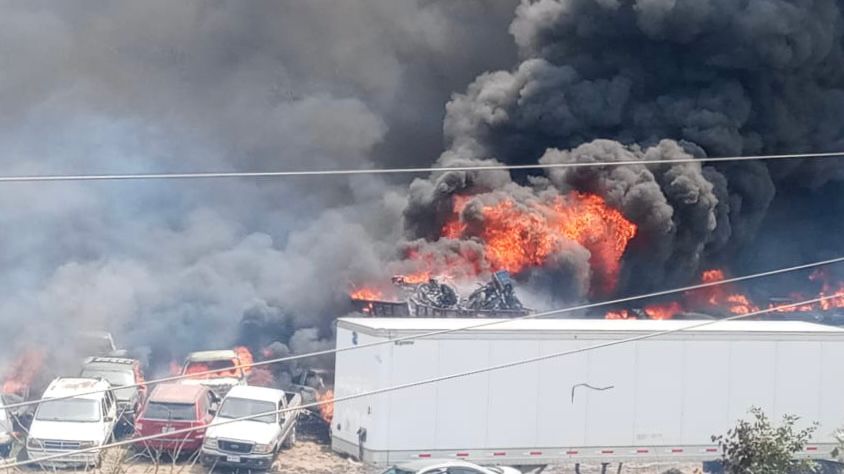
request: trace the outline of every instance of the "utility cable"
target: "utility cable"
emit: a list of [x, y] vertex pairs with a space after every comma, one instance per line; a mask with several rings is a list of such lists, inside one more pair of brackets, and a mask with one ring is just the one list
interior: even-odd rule
[[454, 171], [532, 170], [539, 169], [553, 169], [624, 166], [629, 165], [668, 165], [704, 162], [708, 163], [792, 159], [838, 158], [844, 156], [844, 152], [827, 152], [823, 153], [802, 153], [771, 155], [753, 155], [743, 156], [687, 158], [664, 160], [634, 160], [591, 162], [553, 163], [541, 163], [517, 165], [497, 164], [487, 164], [476, 166], [447, 166], [427, 167], [348, 169], [320, 170], [265, 171], [246, 172], [242, 171], [152, 173], [88, 174], [64, 175], [34, 175], [0, 176], [0, 183], [23, 182], [95, 181], [143, 180], [235, 178], [290, 177], [408, 174], [421, 174]]

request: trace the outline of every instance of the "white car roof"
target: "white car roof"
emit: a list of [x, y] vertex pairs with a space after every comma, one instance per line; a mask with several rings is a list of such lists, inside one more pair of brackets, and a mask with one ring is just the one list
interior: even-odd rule
[[238, 358], [237, 353], [233, 350], [211, 350], [207, 351], [202, 351], [190, 353], [187, 357], [187, 361], [193, 362], [197, 362], [221, 360], [232, 360]]
[[103, 398], [106, 392], [110, 387], [109, 383], [102, 379], [84, 378], [58, 378], [53, 380], [45, 391], [42, 398], [72, 397], [97, 400]]
[[282, 399], [285, 395], [285, 392], [281, 390], [254, 386], [233, 386], [226, 395], [226, 398], [242, 398], [246, 399], [264, 401], [276, 403]]

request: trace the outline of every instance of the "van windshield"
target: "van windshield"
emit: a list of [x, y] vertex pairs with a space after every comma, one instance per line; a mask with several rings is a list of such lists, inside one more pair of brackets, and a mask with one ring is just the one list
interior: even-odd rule
[[180, 403], [172, 403], [150, 402], [143, 414], [143, 418], [147, 419], [166, 420], [196, 420], [196, 412], [194, 404]]
[[35, 420], [48, 421], [77, 422], [95, 422], [100, 421], [100, 404], [98, 400], [86, 399], [65, 399], [59, 400], [42, 402], [39, 406], [35, 416]]
[[[232, 419], [246, 417], [263, 413], [272, 412], [277, 409], [274, 403], [265, 401], [252, 400], [240, 398], [226, 398], [219, 410], [218, 417]], [[252, 421], [257, 421], [267, 423], [274, 423], [276, 419], [275, 414], [271, 414], [252, 419]]]

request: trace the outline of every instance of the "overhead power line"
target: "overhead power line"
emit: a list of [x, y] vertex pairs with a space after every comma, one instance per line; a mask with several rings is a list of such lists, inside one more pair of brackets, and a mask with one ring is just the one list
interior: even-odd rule
[[618, 161], [526, 164], [518, 165], [490, 164], [475, 166], [463, 166], [395, 168], [273, 171], [235, 171], [201, 172], [92, 174], [60, 175], [34, 175], [0, 176], [0, 183], [25, 182], [95, 181], [187, 179], [252, 178], [370, 175], [403, 174], [422, 174], [438, 172], [457, 171], [529, 170], [624, 166], [629, 165], [649, 165], [664, 164], [736, 162], [767, 160], [836, 158], [844, 156], [844, 152], [828, 152], [824, 153], [803, 153], [772, 155], [751, 155], [745, 156], [689, 158], [665, 160], [630, 160]]
[[[259, 367], [308, 358], [328, 355], [410, 340], [414, 340], [446, 334], [473, 330], [520, 320], [540, 318], [564, 313], [591, 309], [696, 290], [786, 273], [832, 264], [844, 262], [844, 257], [830, 259], [716, 281], [703, 283], [638, 295], [535, 313], [513, 318], [488, 320], [459, 327], [400, 337], [341, 348], [335, 348], [271, 359], [241, 365], [242, 368]], [[176, 381], [230, 371], [231, 367], [181, 375], [177, 375], [109, 388], [108, 390], [119, 390]], [[32, 400], [0, 406], [0, 408], [13, 408], [39, 404], [43, 400]], [[100, 393], [106, 389], [100, 389], [69, 396], [56, 397], [49, 400], [59, 400]]]
[[[606, 342], [585, 347], [552, 353], [481, 368], [367, 391], [304, 404], [298, 407], [269, 411], [243, 417], [218, 421], [211, 426], [219, 426], [259, 418], [270, 415], [287, 413], [320, 406], [431, 384], [504, 369], [600, 349], [691, 330], [773, 312], [778, 312], [788, 308], [814, 304], [840, 297], [837, 295], [828, 295], [797, 302], [784, 304], [722, 319], [699, 322], [690, 322], [689, 325]], [[207, 430], [209, 426], [200, 426], [161, 433], [110, 443], [97, 447], [82, 449], [0, 465], [0, 469], [8, 469], [58, 459], [64, 457], [133, 444], [165, 437], [170, 438], [200, 430]]]

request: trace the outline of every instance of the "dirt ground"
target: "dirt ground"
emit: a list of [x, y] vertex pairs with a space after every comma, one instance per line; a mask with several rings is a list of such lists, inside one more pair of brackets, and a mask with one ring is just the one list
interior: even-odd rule
[[[295, 446], [280, 453], [271, 471], [274, 474], [377, 474], [384, 470], [369, 466], [333, 453], [328, 445], [315, 439], [300, 439]], [[136, 456], [125, 450], [113, 450], [107, 454], [101, 468], [88, 472], [92, 474], [204, 474], [207, 470], [191, 459], [180, 459], [175, 462], [163, 459], [157, 462]], [[662, 474], [673, 468], [672, 474], [700, 474], [700, 464], [625, 464], [620, 472], [627, 474]], [[575, 472], [573, 464], [549, 467], [542, 474], [567, 474]], [[601, 474], [601, 465], [595, 465], [581, 465], [580, 472], [584, 474]], [[39, 472], [38, 468], [24, 467], [19, 470], [8, 472], [8, 474]], [[618, 472], [617, 465], [609, 465], [606, 474], [614, 474]], [[74, 470], [64, 470], [58, 471], [48, 470], [54, 474], [58, 472], [71, 474]], [[233, 471], [216, 469], [217, 472], [231, 473]]]
[[[369, 466], [337, 454], [331, 451], [326, 432], [301, 426], [302, 430], [295, 446], [280, 453], [270, 472], [274, 474], [379, 474], [383, 469]], [[175, 460], [163, 459], [155, 461], [126, 449], [115, 448], [107, 452], [100, 468], [87, 473], [94, 474], [204, 474], [207, 470], [197, 463], [194, 456]], [[662, 474], [669, 471], [673, 474], [701, 474], [701, 463], [680, 464], [649, 464], [624, 464], [620, 472], [627, 474]], [[547, 467], [541, 474], [567, 474], [576, 472], [574, 464]], [[36, 473], [40, 470], [33, 466], [26, 466], [15, 470], [0, 471], [0, 474], [17, 474]], [[602, 472], [601, 464], [579, 466], [582, 474], [598, 474]], [[606, 474], [618, 474], [618, 465], [607, 465]], [[72, 470], [51, 470], [52, 474], [76, 472]], [[230, 470], [215, 469], [215, 472], [234, 473]]]

